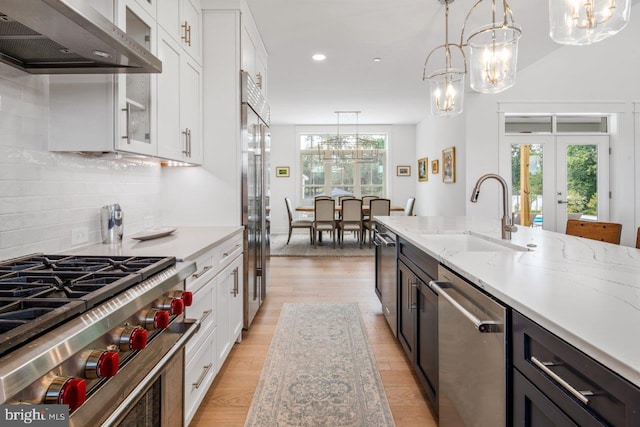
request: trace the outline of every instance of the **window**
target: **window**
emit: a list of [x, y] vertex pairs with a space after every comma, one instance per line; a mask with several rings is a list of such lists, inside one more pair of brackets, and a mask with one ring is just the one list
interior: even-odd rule
[[303, 204], [312, 204], [314, 196], [323, 195], [330, 195], [336, 198], [342, 195], [353, 195], [359, 198], [366, 195], [386, 196], [386, 156], [387, 134], [359, 134], [359, 138], [369, 141], [365, 146], [357, 144], [355, 135], [340, 135], [341, 144], [330, 143], [337, 136], [328, 134], [300, 134], [300, 138], [302, 198]]

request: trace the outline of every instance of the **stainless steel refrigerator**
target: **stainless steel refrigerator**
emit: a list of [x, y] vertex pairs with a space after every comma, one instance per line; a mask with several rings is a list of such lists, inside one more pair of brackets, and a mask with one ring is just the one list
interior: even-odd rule
[[242, 111], [242, 223], [244, 227], [244, 328], [248, 329], [267, 294], [268, 282], [270, 248], [270, 221], [267, 213], [269, 204], [269, 155], [270, 149], [269, 118], [269, 107], [260, 90], [246, 72], [242, 72]]

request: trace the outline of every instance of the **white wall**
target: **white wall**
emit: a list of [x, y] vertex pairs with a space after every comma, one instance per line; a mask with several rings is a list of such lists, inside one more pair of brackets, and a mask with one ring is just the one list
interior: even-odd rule
[[[271, 229], [273, 234], [288, 233], [288, 220], [284, 200], [285, 196], [290, 198], [294, 207], [300, 204], [301, 184], [298, 180], [300, 167], [299, 150], [296, 126], [272, 126], [270, 130], [271, 134], [271, 174], [270, 178], [271, 186]], [[409, 125], [387, 126], [378, 126], [368, 125], [359, 127], [359, 132], [378, 131], [383, 127], [389, 132], [389, 145], [387, 158], [388, 168], [387, 194], [393, 205], [404, 206], [408, 197], [415, 196], [417, 177], [417, 167], [413, 154], [415, 150], [415, 126]], [[396, 169], [397, 165], [411, 165], [411, 177], [396, 177]], [[290, 166], [290, 178], [275, 178], [275, 170], [276, 166]], [[330, 132], [335, 132], [335, 125], [313, 126], [314, 129], [326, 129]]]
[[[446, 119], [429, 116], [417, 125], [414, 166], [417, 170], [417, 159], [428, 157], [427, 173], [428, 181], [417, 182], [417, 171], [415, 178], [416, 186], [416, 202], [415, 215], [465, 215], [465, 180], [467, 175], [465, 166], [466, 162], [465, 117], [461, 116]], [[453, 146], [455, 147], [456, 167], [456, 177], [454, 183], [444, 183], [442, 179], [442, 150]], [[431, 174], [431, 161], [439, 159], [439, 174]]]
[[71, 249], [71, 233], [73, 229], [87, 227], [89, 244], [101, 241], [99, 221], [100, 206], [111, 203], [120, 203], [124, 213], [125, 235], [140, 231], [144, 226], [162, 222], [160, 204], [162, 190], [160, 184], [160, 167], [139, 162], [82, 157], [76, 154], [60, 154], [47, 152], [49, 113], [49, 92], [48, 77], [29, 75], [0, 63], [0, 260], [36, 252], [53, 253]]
[[[494, 95], [469, 94], [466, 100], [467, 160], [467, 176], [466, 182], [467, 193], [481, 174], [488, 172], [499, 172], [499, 149], [498, 102], [547, 103], [550, 108], [565, 108], [572, 103], [578, 111], [585, 105], [602, 105], [602, 109], [612, 103], [623, 103], [617, 126], [618, 136], [611, 138], [610, 184], [612, 193], [610, 220], [623, 223], [622, 244], [631, 246], [635, 245], [636, 228], [640, 223], [637, 210], [640, 189], [636, 184], [634, 171], [639, 165], [636, 154], [640, 140], [636, 130], [634, 134], [633, 102], [640, 100], [640, 85], [637, 81], [637, 72], [640, 68], [640, 53], [637, 41], [640, 37], [640, 20], [633, 20], [621, 33], [594, 45], [574, 47], [570, 46], [560, 48], [520, 72], [516, 86], [502, 94]], [[467, 203], [467, 214], [499, 218], [499, 191], [496, 184], [496, 190], [483, 191], [483, 199], [476, 204]], [[631, 14], [637, 17], [640, 12], [640, 6], [634, 6]]]

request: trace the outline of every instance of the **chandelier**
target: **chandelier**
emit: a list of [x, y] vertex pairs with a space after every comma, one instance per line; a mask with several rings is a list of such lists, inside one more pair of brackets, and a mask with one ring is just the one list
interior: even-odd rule
[[[483, 93], [499, 93], [515, 85], [517, 63], [518, 41], [521, 36], [521, 28], [514, 23], [512, 12], [506, 0], [501, 0], [501, 19], [497, 19], [498, 13], [496, 6], [496, 0], [487, 1], [483, 0], [478, 0], [468, 12], [463, 25], [460, 44], [469, 48], [469, 81], [471, 89]], [[464, 42], [465, 28], [470, 17], [482, 3], [491, 5], [491, 22], [474, 30]]]
[[[380, 156], [379, 141], [368, 136], [360, 136], [358, 126], [358, 119], [361, 111], [335, 111], [337, 118], [336, 135], [328, 136], [317, 143], [317, 151], [320, 161], [338, 163], [378, 163]], [[340, 116], [345, 114], [355, 115], [355, 134], [340, 134]]]
[[549, 0], [550, 24], [550, 36], [556, 43], [572, 45], [584, 45], [594, 43], [616, 34], [626, 26], [630, 18], [631, 0]]
[[[465, 83], [465, 76], [467, 71], [465, 53], [460, 45], [449, 43], [448, 30], [449, 4], [455, 0], [437, 0], [445, 6], [445, 43], [433, 49], [428, 55], [425, 61], [423, 73], [423, 80], [430, 80], [430, 102], [432, 114], [442, 117], [450, 117], [460, 114], [463, 110], [463, 102]], [[444, 61], [439, 63], [445, 68], [432, 67], [438, 56]]]

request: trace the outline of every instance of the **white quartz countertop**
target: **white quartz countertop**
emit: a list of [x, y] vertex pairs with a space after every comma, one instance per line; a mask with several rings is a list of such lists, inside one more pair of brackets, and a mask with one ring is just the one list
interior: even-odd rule
[[382, 224], [489, 293], [608, 367], [637, 386], [640, 386], [640, 282], [640, 250], [528, 227], [519, 227], [510, 241], [500, 240], [500, 221], [468, 217], [421, 217], [391, 216], [375, 218]]
[[67, 253], [78, 255], [119, 256], [173, 256], [180, 260], [193, 260], [214, 246], [238, 233], [242, 233], [243, 227], [239, 226], [216, 226], [184, 227], [180, 226], [175, 232], [167, 236], [154, 239], [141, 241], [125, 235], [121, 243], [113, 244], [96, 244], [70, 249]]

